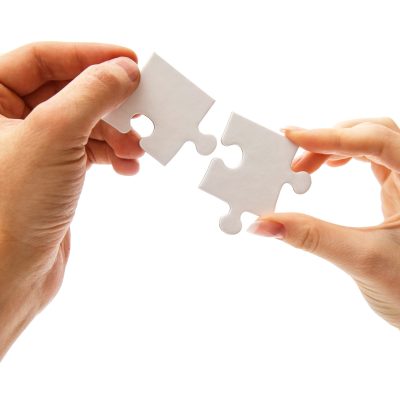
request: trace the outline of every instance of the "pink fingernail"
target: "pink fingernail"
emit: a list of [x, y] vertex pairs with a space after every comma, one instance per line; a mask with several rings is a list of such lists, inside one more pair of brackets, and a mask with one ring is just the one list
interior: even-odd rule
[[248, 232], [259, 235], [267, 237], [272, 237], [278, 239], [284, 239], [285, 233], [285, 229], [284, 225], [278, 222], [267, 220], [257, 220], [248, 228]]
[[288, 126], [280, 129], [281, 132], [286, 133], [290, 131], [299, 131], [304, 130], [303, 128], [295, 126]]
[[304, 154], [303, 154], [299, 156], [294, 159], [292, 163], [292, 166], [295, 166], [299, 164], [304, 158]]

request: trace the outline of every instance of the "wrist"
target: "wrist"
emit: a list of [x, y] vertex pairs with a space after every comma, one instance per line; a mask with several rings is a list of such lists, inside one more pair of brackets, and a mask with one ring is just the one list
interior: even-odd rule
[[37, 314], [39, 310], [39, 306], [35, 300], [35, 296], [31, 293], [31, 289], [19, 287], [15, 288], [0, 286], [0, 360], [1, 360], [7, 351], [30, 322]]
[[9, 348], [29, 323], [36, 315], [40, 310], [40, 297], [38, 293], [42, 284], [44, 264], [40, 262], [41, 257], [39, 252], [15, 242], [6, 237], [0, 230], [0, 361]]

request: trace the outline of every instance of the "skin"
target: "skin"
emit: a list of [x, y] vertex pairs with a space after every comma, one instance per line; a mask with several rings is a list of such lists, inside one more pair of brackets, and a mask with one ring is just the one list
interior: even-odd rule
[[331, 129], [319, 129], [309, 130], [293, 127], [282, 130], [290, 140], [308, 151], [291, 166], [296, 171], [306, 171], [311, 173], [317, 170], [325, 163], [333, 167], [343, 166], [354, 157], [369, 163], [376, 178], [381, 186], [381, 195], [384, 220], [380, 225], [366, 228], [353, 228], [336, 225], [304, 215], [291, 213], [266, 215], [257, 220], [250, 230], [254, 233], [265, 236], [278, 238], [291, 245], [315, 254], [335, 264], [346, 272], [355, 280], [366, 300], [375, 312], [395, 327], [400, 328], [400, 171], [400, 130], [393, 120], [389, 118], [355, 120], [344, 122]]
[[26, 326], [50, 301], [60, 288], [70, 249], [70, 226], [84, 182], [85, 173], [93, 163], [111, 164], [118, 174], [133, 175], [138, 171], [139, 165], [137, 159], [143, 154], [139, 144], [139, 137], [134, 131], [122, 136], [100, 119], [107, 113], [116, 107], [136, 89], [140, 78], [135, 53], [123, 47], [97, 44], [51, 43], [36, 43], [21, 48], [0, 57], [0, 210], [0, 359]]
[[[86, 170], [94, 163], [111, 164], [117, 173], [131, 176], [138, 171], [139, 165], [137, 160], [142, 154], [139, 144], [139, 137], [134, 131], [122, 136], [100, 119], [117, 106], [135, 90], [139, 81], [136, 56], [131, 50], [117, 46], [94, 44], [39, 43], [29, 45], [0, 57], [0, 263], [0, 359], [29, 323], [51, 300], [60, 288], [70, 249], [70, 226], [84, 182]], [[391, 324], [400, 328], [400, 262], [397, 257], [400, 240], [400, 158], [400, 130], [391, 119], [383, 119], [350, 121], [331, 129], [307, 130], [291, 127], [284, 130], [288, 138], [309, 151], [293, 165], [293, 170], [313, 172], [326, 162], [333, 167], [343, 165], [354, 157], [368, 161], [382, 187], [382, 204], [385, 221], [377, 227], [362, 228], [348, 228], [332, 224], [299, 214], [275, 214], [262, 217], [251, 227], [254, 233], [278, 238], [292, 245], [316, 254], [338, 265], [354, 278], [372, 308]]]

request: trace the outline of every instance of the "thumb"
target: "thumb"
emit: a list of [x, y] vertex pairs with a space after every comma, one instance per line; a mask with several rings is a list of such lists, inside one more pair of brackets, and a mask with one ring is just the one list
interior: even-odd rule
[[341, 226], [326, 222], [306, 215], [293, 213], [286, 214], [272, 214], [258, 219], [249, 229], [250, 232], [264, 236], [277, 238], [295, 247], [312, 253], [326, 259], [331, 262], [339, 266], [355, 278], [365, 277], [368, 272], [368, 266], [374, 267], [377, 254], [381, 253], [383, 248], [377, 249], [379, 230], [371, 228], [353, 228]]
[[50, 131], [53, 141], [54, 135], [65, 136], [71, 139], [71, 135], [83, 140], [85, 145], [91, 131], [101, 118], [121, 104], [138, 86], [140, 77], [138, 66], [134, 61], [126, 57], [120, 57], [103, 63], [90, 66], [58, 93], [35, 108], [26, 120], [42, 131]]

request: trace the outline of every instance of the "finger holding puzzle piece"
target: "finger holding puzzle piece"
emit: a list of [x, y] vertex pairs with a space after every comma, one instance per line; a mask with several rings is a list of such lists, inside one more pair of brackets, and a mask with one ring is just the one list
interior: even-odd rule
[[[239, 145], [243, 153], [241, 165], [237, 168], [231, 170], [219, 159], [212, 160], [200, 186], [202, 190], [228, 203], [231, 209], [220, 221], [220, 227], [226, 233], [235, 234], [242, 229], [241, 216], [246, 211], [260, 216], [274, 211], [282, 186], [286, 183], [290, 183], [297, 194], [305, 193], [311, 185], [310, 175], [304, 172], [296, 173], [292, 171], [291, 164], [298, 147], [285, 137], [236, 114], [232, 113], [221, 140], [224, 145]], [[129, 132], [131, 119], [135, 114], [143, 114], [153, 121], [154, 130], [151, 136], [141, 139], [141, 147], [162, 164], [166, 165], [187, 141], [192, 141], [196, 146], [198, 153], [205, 155], [211, 154], [216, 146], [215, 136], [201, 134], [198, 126], [213, 105], [214, 100], [157, 55], [153, 55], [142, 71], [139, 87], [121, 106], [103, 118], [104, 120], [122, 133]]]
[[143, 138], [140, 143], [141, 147], [163, 165], [167, 164], [187, 141], [193, 141], [199, 154], [208, 155], [213, 152], [217, 144], [214, 136], [202, 134], [199, 130], [200, 123], [215, 101], [156, 54], [154, 54], [142, 70], [140, 84], [136, 91], [118, 108], [103, 118], [108, 123], [123, 134], [131, 130], [131, 118], [136, 114], [142, 114], [146, 116], [153, 122], [154, 130], [151, 136]]
[[259, 125], [233, 112], [221, 140], [223, 145], [239, 145], [243, 153], [241, 165], [234, 169], [227, 168], [221, 159], [213, 159], [200, 185], [200, 189], [225, 201], [230, 205], [230, 212], [220, 220], [220, 227], [225, 233], [232, 234], [239, 233], [242, 227], [241, 220], [242, 213], [247, 211], [260, 216], [274, 211], [282, 186], [286, 183], [290, 184], [296, 193], [301, 194], [306, 192], [311, 184], [311, 178], [309, 174], [304, 172], [294, 173], [290, 167], [298, 147], [283, 136]]

